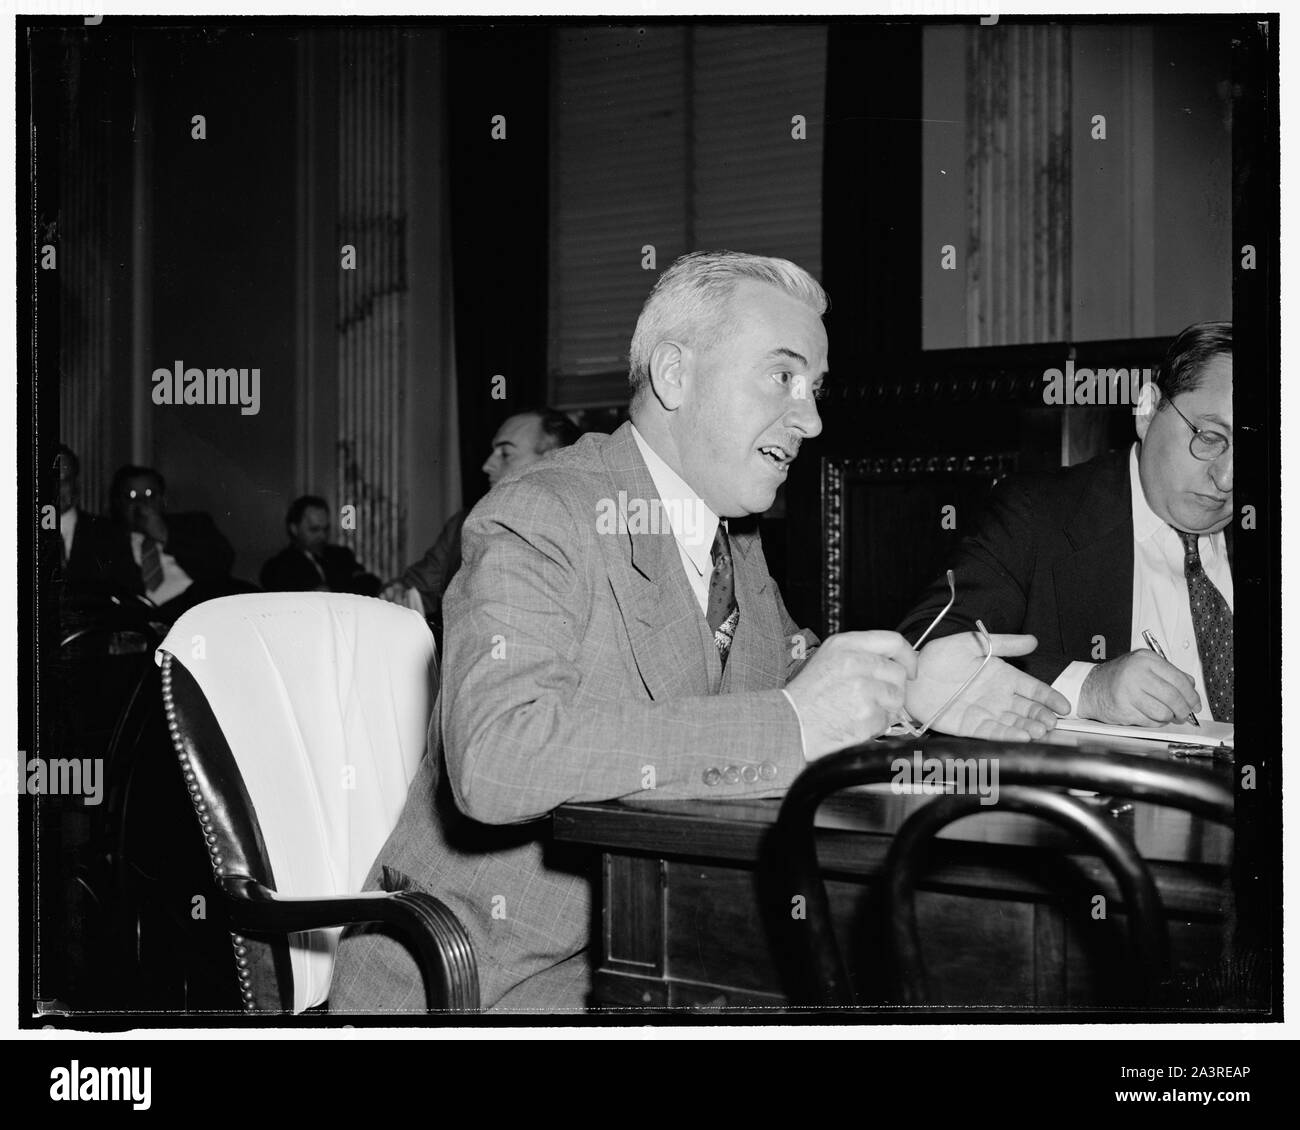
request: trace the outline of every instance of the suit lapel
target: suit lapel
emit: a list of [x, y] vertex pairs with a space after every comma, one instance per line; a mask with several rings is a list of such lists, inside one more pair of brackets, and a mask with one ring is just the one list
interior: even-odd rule
[[[611, 586], [625, 625], [636, 665], [649, 694], [655, 701], [715, 692], [722, 672], [715, 653], [712, 657], [716, 672], [710, 670], [709, 652], [705, 649], [707, 626], [682, 568], [676, 540], [669, 529], [636, 533], [622, 529], [604, 538]], [[601, 453], [610, 475], [611, 501], [632, 520], [637, 509], [659, 496], [626, 422], [615, 432]]]
[[1128, 450], [1121, 459], [1113, 458], [1100, 467], [1073, 513], [1060, 515], [1064, 535], [1075, 551], [1055, 562], [1053, 573], [1063, 654], [1092, 657], [1098, 635], [1105, 639], [1105, 659], [1114, 658], [1130, 650], [1134, 557], [1131, 497], [1128, 473]]
[[88, 516], [80, 511], [73, 532], [73, 536], [66, 563], [75, 568], [83, 568], [92, 554], [94, 548], [92, 532], [89, 528], [90, 524]]
[[113, 578], [131, 593], [141, 594], [145, 591], [140, 567], [135, 561], [132, 547], [130, 530], [123, 524], [115, 524], [111, 537], [111, 562]]
[[734, 573], [737, 603], [740, 615], [722, 683], [722, 690], [734, 692], [777, 688], [783, 685], [784, 666], [781, 653], [782, 627], [776, 615], [776, 606], [770, 594], [771, 578], [767, 569], [758, 531], [732, 534]]

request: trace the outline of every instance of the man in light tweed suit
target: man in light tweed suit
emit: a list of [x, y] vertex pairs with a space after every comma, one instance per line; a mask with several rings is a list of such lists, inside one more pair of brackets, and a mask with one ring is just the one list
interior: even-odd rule
[[[787, 261], [719, 251], [685, 256], [663, 274], [641, 312], [631, 347], [632, 419], [610, 436], [592, 434], [496, 486], [470, 513], [463, 528], [464, 564], [445, 595], [445, 650], [440, 704], [427, 756], [370, 879], [412, 883], [441, 897], [468, 927], [478, 959], [483, 1007], [529, 1014], [582, 1010], [590, 982], [588, 943], [593, 915], [590, 861], [549, 841], [547, 815], [562, 803], [648, 795], [666, 799], [770, 796], [787, 788], [810, 760], [880, 734], [904, 708], [928, 718], [973, 668], [978, 646], [968, 633], [926, 646], [920, 657], [893, 631], [840, 633], [822, 644], [792, 622], [766, 566], [756, 531], [728, 530], [728, 521], [767, 510], [801, 445], [822, 430], [815, 401], [827, 364], [826, 295], [809, 274]], [[335, 1011], [423, 1010], [425, 997], [418, 968], [402, 946], [382, 933], [361, 930], [341, 942], [330, 996]], [[948, 731], [997, 738], [1040, 738], [1055, 722], [1053, 691], [996, 659], [942, 722]], [[994, 643], [1002, 656], [1032, 651], [1033, 636], [1001, 636]]]

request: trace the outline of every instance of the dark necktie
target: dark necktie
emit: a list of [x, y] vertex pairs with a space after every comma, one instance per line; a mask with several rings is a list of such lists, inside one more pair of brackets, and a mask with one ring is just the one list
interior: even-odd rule
[[164, 576], [159, 543], [153, 539], [146, 536], [143, 543], [141, 557], [141, 573], [146, 593], [154, 591], [162, 584]]
[[706, 617], [724, 666], [726, 662], [738, 621], [739, 611], [735, 597], [733, 566], [728, 535], [724, 526], [719, 522], [711, 553], [713, 564]]
[[1205, 683], [1205, 688], [1213, 718], [1217, 721], [1234, 722], [1234, 633], [1233, 616], [1224, 597], [1205, 572], [1198, 552], [1198, 535], [1179, 531], [1185, 550], [1184, 573], [1187, 584], [1193, 625]]

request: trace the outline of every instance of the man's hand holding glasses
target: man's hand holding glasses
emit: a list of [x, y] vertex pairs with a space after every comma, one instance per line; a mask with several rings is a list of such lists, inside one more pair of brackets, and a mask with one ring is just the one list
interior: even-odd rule
[[924, 642], [955, 603], [955, 584], [949, 571], [950, 601], [913, 646], [897, 633], [886, 631], [845, 632], [829, 637], [785, 689], [800, 721], [808, 761], [879, 736], [893, 725], [898, 733], [920, 736], [932, 729], [955, 735], [994, 740], [1025, 741], [1041, 739], [1071, 706], [1057, 691], [1006, 663], [1003, 658], [1030, 654], [1038, 645], [1033, 635], [991, 634], [977, 620], [977, 630]]
[[918, 661], [916, 673], [906, 684], [904, 715], [896, 721], [900, 732], [919, 737], [933, 728], [949, 734], [992, 740], [1026, 741], [1040, 739], [1055, 726], [1057, 717], [1070, 712], [1070, 702], [1049, 686], [1009, 665], [1001, 658], [1031, 654], [1038, 645], [1035, 636], [1027, 634], [990, 634], [978, 619], [975, 632], [961, 633], [925, 644], [930, 635], [952, 608], [956, 600], [954, 572], [947, 570], [950, 599], [917, 641]]

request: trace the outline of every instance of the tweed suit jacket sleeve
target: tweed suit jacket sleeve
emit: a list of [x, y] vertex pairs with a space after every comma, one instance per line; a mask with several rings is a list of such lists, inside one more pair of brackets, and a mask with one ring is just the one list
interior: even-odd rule
[[[767, 795], [788, 787], [804, 766], [797, 715], [779, 687], [800, 667], [817, 640], [808, 632], [804, 647], [792, 646], [791, 636], [802, 635], [788, 616], [764, 565], [741, 578], [755, 589], [742, 603], [742, 622], [761, 634], [765, 644], [731, 660], [736, 681], [749, 688], [735, 693], [709, 693], [699, 607], [692, 604], [684, 577], [667, 571], [653, 584], [626, 565], [625, 540], [597, 532], [589, 499], [564, 487], [564, 472], [550, 470], [501, 484], [476, 506], [463, 525], [464, 562], [445, 597], [446, 634], [441, 730], [449, 781], [459, 809], [481, 823], [502, 824], [532, 820], [567, 802], [613, 799], [640, 793], [661, 799]], [[737, 782], [705, 783], [710, 768], [737, 768]]]

